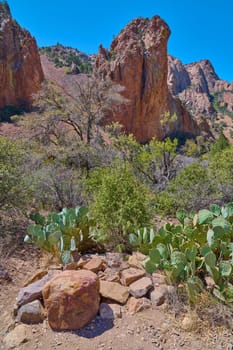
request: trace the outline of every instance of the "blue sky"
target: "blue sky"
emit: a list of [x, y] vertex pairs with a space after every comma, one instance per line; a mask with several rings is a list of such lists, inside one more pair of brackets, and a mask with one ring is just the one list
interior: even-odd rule
[[168, 49], [169, 53], [182, 60], [184, 64], [207, 58], [212, 62], [218, 75], [222, 78], [229, 81], [233, 81], [233, 0], [146, 0], [142, 1], [136, 0], [95, 0], [55, 0], [8, 0], [12, 14], [19, 24], [28, 29], [37, 40], [38, 46], [45, 46], [60, 43], [64, 45], [75, 47], [87, 53], [96, 53], [101, 42], [105, 47], [109, 47], [113, 38], [128, 22], [137, 17], [151, 17], [156, 14], [163, 18], [169, 26], [172, 32], [169, 40]]

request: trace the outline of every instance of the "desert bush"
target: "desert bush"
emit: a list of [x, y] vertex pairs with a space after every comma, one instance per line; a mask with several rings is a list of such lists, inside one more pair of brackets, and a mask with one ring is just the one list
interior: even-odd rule
[[30, 189], [28, 185], [24, 170], [24, 164], [26, 157], [25, 150], [21, 147], [19, 143], [10, 140], [5, 137], [0, 136], [0, 205], [1, 209], [8, 209], [14, 207], [24, 208], [28, 206], [28, 199], [30, 195]]
[[149, 226], [151, 221], [150, 198], [147, 188], [141, 184], [132, 172], [129, 165], [126, 163], [121, 164], [117, 160], [113, 165], [91, 172], [90, 177], [87, 182], [87, 188], [92, 197], [90, 205], [90, 214], [96, 226], [94, 237], [98, 240], [105, 243], [110, 243], [114, 248], [118, 245], [128, 245], [128, 234], [135, 231], [139, 228]]
[[208, 167], [204, 167], [198, 162], [191, 164], [178, 173], [176, 177], [167, 183], [167, 188], [163, 191], [158, 194], [156, 202], [157, 207], [158, 211], [162, 214], [170, 214], [174, 215], [178, 209], [197, 210], [204, 206], [209, 205], [217, 196], [215, 187], [209, 176]]
[[210, 157], [209, 165], [211, 181], [214, 183], [218, 192], [219, 198], [221, 198], [222, 203], [232, 201], [233, 197], [233, 147], [229, 146], [221, 151], [216, 153]]

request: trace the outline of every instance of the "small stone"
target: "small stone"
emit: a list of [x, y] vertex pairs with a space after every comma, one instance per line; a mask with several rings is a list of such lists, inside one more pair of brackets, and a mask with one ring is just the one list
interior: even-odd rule
[[102, 279], [110, 282], [115, 282], [120, 283], [120, 277], [119, 272], [115, 271], [117, 272], [115, 272], [110, 269], [106, 269], [104, 277], [100, 278]]
[[8, 350], [17, 348], [22, 344], [28, 342], [32, 336], [29, 326], [22, 325], [18, 325], [12, 331], [7, 334], [3, 340], [4, 348], [4, 349]]
[[123, 285], [128, 286], [132, 283], [138, 280], [145, 275], [145, 271], [139, 269], [133, 268], [132, 267], [121, 271], [121, 281]]
[[138, 312], [142, 311], [151, 307], [151, 303], [149, 299], [145, 298], [138, 298], [130, 297], [130, 298], [127, 303], [127, 305], [129, 313], [133, 315], [134, 314]]
[[109, 252], [107, 253], [106, 254], [106, 258], [108, 266], [112, 268], [119, 268], [121, 265], [122, 264], [124, 255], [121, 253], [115, 253]]
[[162, 284], [162, 285], [165, 284], [166, 284], [166, 276], [158, 273], [153, 273], [152, 275], [152, 279], [154, 286], [158, 286]]
[[148, 277], [144, 277], [132, 283], [129, 287], [129, 293], [136, 298], [138, 298], [142, 297], [147, 294], [148, 291], [153, 288], [153, 284], [150, 278]]
[[208, 276], [205, 277], [205, 282], [207, 286], [207, 289], [212, 289], [215, 285], [215, 283], [212, 277]]
[[143, 268], [141, 260], [140, 261], [135, 253], [133, 253], [133, 255], [129, 257], [128, 262], [129, 266], [139, 269], [144, 270], [144, 268]]
[[155, 287], [155, 288], [150, 294], [150, 299], [153, 305], [159, 306], [163, 304], [165, 301], [168, 291], [166, 286], [157, 286], [159, 287]]
[[197, 322], [198, 320], [196, 315], [194, 314], [186, 314], [184, 318], [181, 325], [182, 329], [186, 331], [192, 331], [196, 329], [197, 327]]
[[116, 318], [121, 318], [122, 316], [121, 310], [121, 306], [117, 304], [112, 304], [102, 303], [101, 302], [99, 311], [101, 319], [108, 319], [110, 320]]
[[41, 304], [39, 300], [36, 300], [32, 302], [22, 306], [19, 310], [18, 312], [17, 319], [15, 320], [28, 324], [35, 324], [43, 322], [46, 316], [45, 311]]
[[89, 270], [96, 273], [97, 272], [101, 270], [102, 270], [103, 266], [103, 259], [101, 257], [97, 256], [95, 257], [94, 257], [87, 262], [83, 267], [84, 269]]
[[116, 301], [117, 302], [121, 304], [125, 304], [127, 300], [129, 295], [128, 288], [119, 284], [115, 282], [111, 282], [100, 280], [100, 295], [105, 298]]

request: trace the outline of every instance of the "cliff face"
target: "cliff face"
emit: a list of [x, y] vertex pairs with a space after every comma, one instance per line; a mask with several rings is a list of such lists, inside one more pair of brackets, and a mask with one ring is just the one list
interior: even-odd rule
[[37, 92], [44, 78], [36, 43], [34, 38], [31, 36], [29, 32], [23, 29], [12, 19], [9, 7], [4, 1], [0, 5], [0, 88], [0, 109], [8, 105], [13, 105], [17, 107], [28, 108], [30, 107], [32, 100], [32, 94]]
[[[112, 120], [120, 122], [128, 133], [133, 133], [136, 137], [138, 141], [147, 141], [155, 136], [161, 139], [167, 135], [185, 134], [190, 135], [195, 135], [199, 133], [199, 129], [189, 114], [183, 107], [180, 102], [172, 97], [168, 89], [167, 78], [168, 69], [167, 60], [167, 41], [170, 34], [170, 30], [164, 21], [160, 17], [156, 16], [150, 20], [141, 18], [134, 20], [122, 30], [120, 34], [114, 39], [111, 45], [110, 52], [101, 46], [96, 61], [96, 70], [104, 76], [108, 76], [116, 83], [125, 87], [123, 94], [129, 103], [122, 104], [120, 112], [118, 111], [109, 118]], [[167, 123], [160, 123], [165, 120]]]
[[201, 61], [183, 65], [181, 61], [171, 56], [168, 56], [168, 84], [170, 92], [184, 103], [186, 107], [194, 116], [199, 117], [201, 116], [205, 118], [214, 133], [215, 132], [224, 131], [227, 136], [229, 136], [229, 127], [233, 128], [233, 83], [229, 84], [229, 83], [219, 78], [209, 60], [201, 60]]

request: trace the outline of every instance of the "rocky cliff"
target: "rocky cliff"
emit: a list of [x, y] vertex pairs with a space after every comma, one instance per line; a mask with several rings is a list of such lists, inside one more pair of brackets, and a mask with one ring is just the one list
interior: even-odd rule
[[100, 46], [98, 55], [96, 61], [96, 68], [98, 72], [104, 76], [108, 76], [115, 82], [122, 85], [125, 89], [123, 93], [128, 102], [121, 105], [121, 110], [110, 116], [109, 119], [120, 122], [128, 133], [133, 133], [136, 137], [138, 141], [147, 141], [155, 136], [161, 139], [167, 135], [195, 135], [199, 133], [199, 129], [189, 113], [184, 108], [180, 102], [171, 95], [168, 89], [167, 78], [168, 69], [167, 58], [167, 41], [170, 34], [170, 30], [164, 21], [160, 17], [156, 16], [151, 19], [138, 18], [134, 20], [123, 29], [120, 33], [113, 41], [109, 51]]
[[6, 2], [0, 2], [0, 88], [0, 108], [10, 105], [25, 109], [29, 108], [32, 101], [32, 94], [37, 92], [43, 79], [43, 73], [36, 43], [34, 38], [30, 34], [29, 32], [19, 26], [15, 20], [13, 20], [8, 6]]
[[201, 61], [183, 65], [181, 61], [171, 56], [168, 56], [168, 83], [169, 89], [172, 94], [180, 99], [193, 116], [199, 117], [201, 116], [207, 121], [214, 132], [218, 132], [222, 130], [229, 136], [232, 134], [233, 128], [233, 83], [229, 84], [229, 83], [219, 78], [209, 60], [201, 60]]

